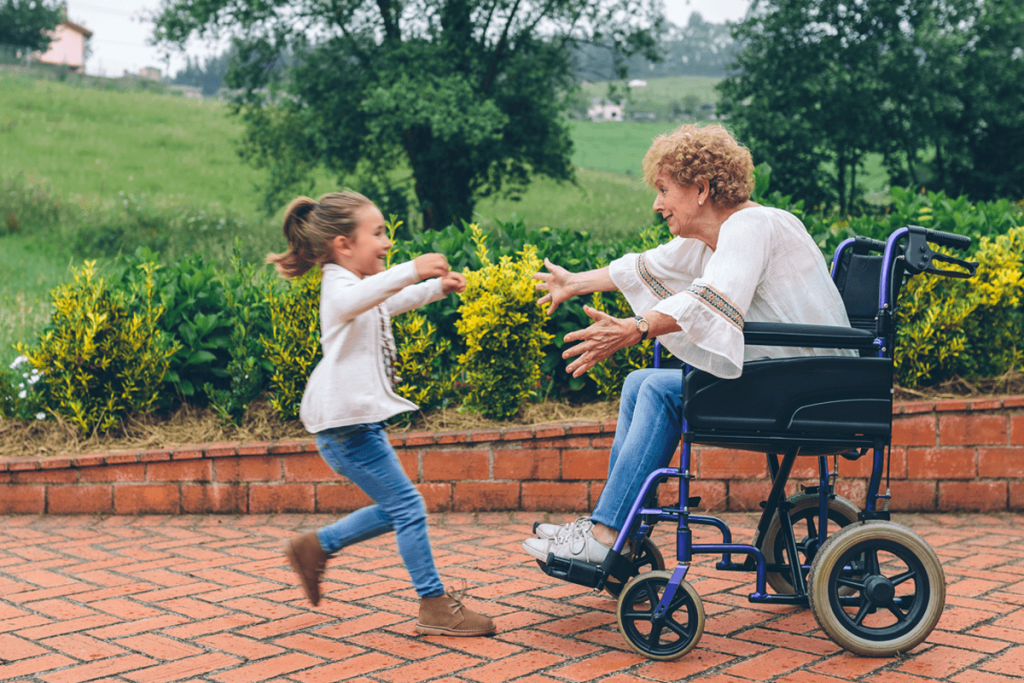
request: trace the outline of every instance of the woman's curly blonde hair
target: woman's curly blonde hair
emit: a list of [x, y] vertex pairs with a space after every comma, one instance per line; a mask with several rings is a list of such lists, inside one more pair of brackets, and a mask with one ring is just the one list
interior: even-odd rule
[[657, 136], [641, 163], [645, 182], [651, 187], [656, 189], [656, 177], [666, 171], [679, 185], [691, 185], [703, 180], [708, 181], [710, 201], [717, 208], [731, 208], [747, 201], [754, 186], [753, 164], [750, 152], [742, 146], [723, 128], [717, 124], [700, 127], [687, 123], [671, 133]]

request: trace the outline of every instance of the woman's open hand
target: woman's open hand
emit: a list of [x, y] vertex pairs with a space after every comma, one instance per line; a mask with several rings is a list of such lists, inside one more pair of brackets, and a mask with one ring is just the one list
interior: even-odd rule
[[613, 355], [616, 351], [639, 341], [640, 336], [634, 320], [616, 318], [589, 306], [584, 306], [584, 311], [594, 322], [586, 328], [571, 332], [564, 337], [565, 342], [581, 341], [580, 343], [564, 351], [562, 357], [566, 359], [575, 356], [579, 357], [568, 365], [566, 370], [575, 377], [581, 376], [601, 361]]
[[539, 272], [534, 274], [534, 278], [541, 281], [536, 284], [536, 290], [547, 290], [547, 294], [538, 300], [540, 305], [550, 304], [546, 314], [551, 315], [558, 307], [562, 303], [575, 295], [570, 286], [570, 278], [574, 275], [564, 268], [554, 264], [545, 257], [544, 264], [549, 272]]

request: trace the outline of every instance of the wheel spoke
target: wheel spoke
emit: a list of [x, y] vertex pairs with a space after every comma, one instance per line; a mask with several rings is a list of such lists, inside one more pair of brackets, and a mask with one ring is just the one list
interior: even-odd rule
[[854, 619], [854, 623], [858, 626], [860, 626], [863, 620], [870, 610], [871, 604], [869, 600], [863, 599], [857, 614]]
[[858, 581], [851, 578], [846, 578], [841, 576], [837, 578], [837, 584], [841, 586], [852, 588], [858, 590], [864, 590], [864, 584], [862, 581]]
[[638, 611], [630, 611], [624, 613], [623, 617], [627, 619], [643, 621], [645, 620], [649, 620], [651, 616], [651, 611], [645, 611], [644, 612]]
[[891, 578], [890, 581], [893, 585], [893, 586], [897, 586], [904, 582], [908, 580], [916, 577], [917, 573], [912, 567], [911, 569], [896, 576]]
[[813, 515], [809, 515], [806, 520], [809, 539], [817, 540], [818, 534]]
[[686, 628], [685, 628], [673, 619], [668, 619], [665, 624], [670, 630], [679, 635], [679, 636], [688, 640], [692, 634], [693, 624], [688, 624]]
[[652, 623], [652, 627], [648, 639], [649, 647], [653, 650], [659, 644], [660, 640], [660, 636], [664, 626], [656, 625]]
[[889, 611], [895, 616], [898, 622], [902, 622], [906, 619], [906, 615], [894, 604], [890, 603], [888, 607]]
[[877, 551], [872, 549], [866, 555], [865, 569], [868, 574], [874, 574], [876, 575], [881, 574]]

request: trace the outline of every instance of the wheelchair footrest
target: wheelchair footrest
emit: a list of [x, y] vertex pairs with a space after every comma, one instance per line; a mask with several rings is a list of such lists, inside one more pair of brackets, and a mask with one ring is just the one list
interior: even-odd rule
[[549, 553], [546, 562], [542, 568], [547, 575], [576, 584], [594, 588], [601, 588], [608, 576], [613, 576], [624, 584], [636, 573], [632, 564], [627, 558], [618, 553], [610, 552], [601, 565], [574, 559], [567, 559], [556, 557], [553, 553]]

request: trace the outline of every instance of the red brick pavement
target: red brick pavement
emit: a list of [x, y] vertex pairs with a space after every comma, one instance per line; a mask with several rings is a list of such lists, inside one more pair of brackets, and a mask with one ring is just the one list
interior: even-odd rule
[[[438, 564], [446, 581], [468, 584], [472, 605], [495, 618], [501, 632], [493, 639], [417, 637], [412, 630], [417, 601], [390, 535], [350, 548], [332, 561], [325, 578], [325, 599], [317, 609], [305, 602], [280, 551], [281, 539], [331, 520], [321, 515], [104, 517], [0, 516], [0, 677], [1, 681], [164, 683], [175, 681], [230, 683], [311, 683], [346, 681], [357, 683], [485, 683], [515, 681], [522, 683], [640, 683], [698, 680], [716, 683], [740, 683], [751, 680], [793, 683], [923, 683], [937, 680], [958, 683], [1007, 683], [1024, 680], [1024, 514], [897, 516], [927, 539], [943, 561], [948, 587], [946, 610], [929, 640], [902, 658], [868, 659], [844, 653], [823, 635], [808, 610], [748, 604], [753, 575], [715, 572], [708, 558], [689, 572], [708, 614], [706, 631], [696, 650], [676, 662], [653, 662], [632, 653], [616, 629], [613, 599], [544, 576], [519, 548], [535, 514], [433, 515], [431, 532]], [[748, 543], [756, 520], [752, 515], [726, 514], [739, 539]], [[669, 557], [673, 547], [669, 528], [659, 528], [654, 538]]]

